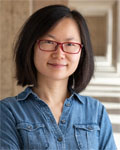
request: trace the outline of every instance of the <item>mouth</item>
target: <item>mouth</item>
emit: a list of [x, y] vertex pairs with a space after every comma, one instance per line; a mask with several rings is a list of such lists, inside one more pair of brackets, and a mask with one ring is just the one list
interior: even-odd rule
[[66, 67], [68, 65], [64, 64], [53, 63], [49, 63], [47, 64], [53, 67], [58, 68]]

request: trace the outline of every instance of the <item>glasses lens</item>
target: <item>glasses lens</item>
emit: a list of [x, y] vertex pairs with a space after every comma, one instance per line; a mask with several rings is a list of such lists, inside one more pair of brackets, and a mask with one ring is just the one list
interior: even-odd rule
[[63, 46], [64, 51], [68, 53], [78, 53], [80, 49], [80, 45], [76, 43], [68, 42], [69, 43], [64, 43]]
[[43, 40], [41, 41], [40, 42], [40, 49], [43, 50], [51, 51], [55, 50], [56, 44], [56, 42], [48, 40]]

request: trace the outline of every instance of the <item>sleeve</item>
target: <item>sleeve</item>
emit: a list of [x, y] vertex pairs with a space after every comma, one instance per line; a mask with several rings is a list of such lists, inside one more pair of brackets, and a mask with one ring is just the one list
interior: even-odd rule
[[100, 117], [100, 150], [117, 150], [117, 148], [114, 140], [112, 128], [112, 125], [109, 118], [105, 108], [102, 104], [102, 109]]
[[8, 104], [4, 102], [3, 101], [5, 100], [1, 101], [0, 102], [0, 150], [20, 150], [20, 140], [19, 135], [16, 129], [16, 125], [14, 116], [13, 115], [11, 110], [10, 109]]

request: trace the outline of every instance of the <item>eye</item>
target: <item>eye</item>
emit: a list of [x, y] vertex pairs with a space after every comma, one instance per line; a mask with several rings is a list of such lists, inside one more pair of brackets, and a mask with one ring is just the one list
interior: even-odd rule
[[45, 42], [43, 43], [50, 44], [54, 44], [54, 41], [49, 40], [45, 40]]
[[66, 43], [66, 46], [75, 46], [75, 44], [73, 43]]

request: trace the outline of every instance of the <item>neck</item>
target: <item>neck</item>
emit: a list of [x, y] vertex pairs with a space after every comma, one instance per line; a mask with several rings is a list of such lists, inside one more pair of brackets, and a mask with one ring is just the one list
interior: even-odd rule
[[40, 98], [41, 99], [47, 103], [48, 105], [52, 105], [63, 104], [66, 98], [69, 97], [69, 93], [67, 88], [68, 80], [68, 79], [56, 81], [55, 79], [55, 81], [53, 80], [45, 79], [47, 80], [39, 80], [38, 85], [38, 87], [34, 87], [33, 90]]

